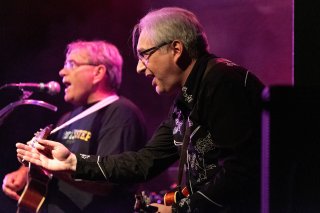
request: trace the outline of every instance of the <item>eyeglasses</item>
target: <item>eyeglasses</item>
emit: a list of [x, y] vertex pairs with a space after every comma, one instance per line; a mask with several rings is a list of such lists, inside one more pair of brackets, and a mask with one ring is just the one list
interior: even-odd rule
[[164, 46], [172, 43], [172, 41], [168, 41], [170, 42], [164, 42], [158, 45], [147, 49], [140, 52], [138, 52], [138, 59], [146, 66], [148, 63], [150, 56], [154, 53], [159, 49]]
[[64, 67], [62, 68], [72, 70], [78, 67], [86, 65], [93, 66], [97, 66], [97, 64], [89, 63], [83, 63], [77, 62], [73, 60], [69, 60], [64, 63]]

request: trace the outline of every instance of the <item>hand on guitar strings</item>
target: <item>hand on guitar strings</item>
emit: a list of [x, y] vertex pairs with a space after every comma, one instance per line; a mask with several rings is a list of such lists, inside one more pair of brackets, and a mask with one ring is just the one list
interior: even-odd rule
[[28, 168], [24, 166], [22, 166], [17, 170], [7, 174], [4, 179], [2, 185], [2, 189], [4, 193], [5, 194], [9, 197], [15, 200], [19, 200], [20, 198], [19, 192], [23, 189], [27, 181], [27, 178]]
[[68, 150], [65, 146], [58, 142], [47, 140], [37, 139], [35, 143], [31, 146], [21, 143], [16, 143], [17, 151], [17, 157], [22, 161], [24, 160], [41, 167], [48, 171], [52, 173], [57, 172], [71, 172], [75, 171], [76, 167], [76, 159], [75, 155]]
[[[26, 142], [26, 144], [32, 147], [34, 147], [35, 143], [37, 143], [36, 139], [34, 136], [30, 141]], [[19, 158], [17, 158], [20, 163], [27, 167], [29, 166], [29, 162], [24, 159], [17, 157]], [[18, 142], [16, 143], [20, 143], [22, 142]]]

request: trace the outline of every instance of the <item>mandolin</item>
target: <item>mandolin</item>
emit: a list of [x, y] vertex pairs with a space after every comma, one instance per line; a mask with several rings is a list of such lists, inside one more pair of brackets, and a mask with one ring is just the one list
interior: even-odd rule
[[174, 203], [176, 203], [180, 201], [180, 200], [189, 196], [189, 192], [186, 186], [181, 190], [176, 190], [167, 192], [164, 196], [163, 201], [164, 205], [169, 206], [170, 206]]
[[[44, 201], [47, 193], [47, 187], [52, 175], [46, 172], [40, 168], [28, 162], [29, 171], [28, 172], [28, 178], [27, 183], [18, 201], [18, 206], [17, 213], [37, 213]], [[35, 134], [31, 141], [31, 147], [35, 143], [37, 139], [46, 139], [51, 131], [53, 126], [49, 125]]]
[[162, 203], [167, 206], [171, 206], [171, 205], [180, 201], [180, 200], [189, 196], [189, 192], [186, 186], [181, 191], [177, 186], [175, 189], [167, 192], [163, 195], [163, 193], [158, 194], [154, 192], [148, 194], [144, 191], [135, 195], [136, 203], [135, 201], [134, 212], [137, 213], [153, 213], [158, 212], [156, 207], [149, 205], [152, 203]]

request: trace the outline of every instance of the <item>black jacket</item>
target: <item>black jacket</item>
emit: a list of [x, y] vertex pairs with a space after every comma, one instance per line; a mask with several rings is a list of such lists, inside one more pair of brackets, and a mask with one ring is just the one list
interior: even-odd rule
[[190, 138], [187, 150], [187, 168], [186, 175], [190, 196], [173, 206], [173, 211], [180, 212], [241, 212], [258, 212], [259, 205], [259, 176], [260, 154], [260, 95], [264, 86], [254, 75], [244, 68], [239, 66], [228, 60], [210, 55], [206, 55], [198, 59], [181, 92], [177, 97], [167, 118], [159, 127], [146, 147], [137, 152], [129, 152], [119, 155], [113, 155], [104, 157], [77, 155], [77, 170], [74, 175], [75, 178], [92, 179], [97, 180], [106, 179], [112, 182], [133, 182], [146, 180], [158, 174], [167, 168], [179, 158], [181, 144], [186, 128], [190, 128]]

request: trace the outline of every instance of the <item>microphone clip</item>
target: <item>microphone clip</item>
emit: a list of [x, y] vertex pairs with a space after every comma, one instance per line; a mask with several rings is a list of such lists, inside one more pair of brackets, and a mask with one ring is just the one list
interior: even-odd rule
[[22, 89], [24, 88], [20, 88], [20, 90], [22, 93], [21, 98], [19, 99], [24, 100], [30, 97], [33, 93], [33, 91]]

